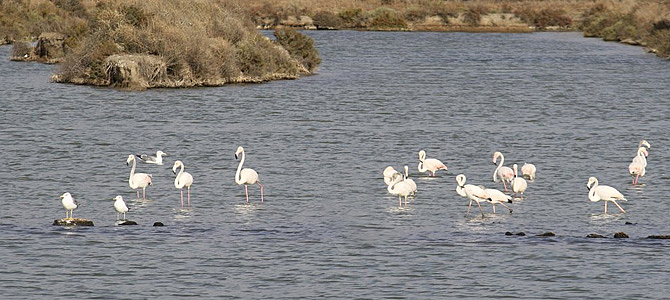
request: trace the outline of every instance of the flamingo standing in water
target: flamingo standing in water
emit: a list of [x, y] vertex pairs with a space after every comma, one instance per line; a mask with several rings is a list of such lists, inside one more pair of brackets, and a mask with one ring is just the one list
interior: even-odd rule
[[394, 195], [398, 195], [399, 199], [399, 207], [403, 207], [402, 197], [404, 197], [404, 207], [407, 207], [407, 200], [408, 196], [412, 193], [412, 186], [406, 181], [405, 181], [403, 176], [399, 173], [394, 175], [393, 182], [393, 184], [387, 187], [388, 192]]
[[236, 172], [235, 177], [235, 182], [239, 185], [244, 184], [245, 190], [246, 200], [249, 204], [248, 189], [248, 185], [253, 184], [257, 184], [260, 186], [261, 196], [261, 202], [263, 202], [263, 187], [259, 179], [258, 173], [254, 170], [250, 168], [241, 169], [245, 161], [245, 153], [243, 147], [239, 146], [235, 154], [235, 158], [238, 159], [241, 155], [241, 159]]
[[478, 206], [483, 219], [484, 215], [480, 202], [485, 201], [490, 201], [490, 197], [487, 195], [482, 187], [469, 184], [465, 184], [466, 180], [466, 176], [464, 174], [460, 174], [456, 176], [456, 181], [458, 185], [455, 191], [461, 196], [466, 197], [470, 200], [467, 211], [466, 216], [468, 218], [471, 207], [473, 200]]
[[607, 208], [608, 200], [612, 202], [622, 211], [620, 212], [626, 213], [625, 211], [616, 201], [622, 200], [623, 201], [627, 201], [624, 197], [619, 191], [612, 187], [604, 185], [599, 185], [596, 177], [590, 177], [587, 183], [587, 189], [589, 190], [588, 197], [590, 201], [594, 202], [601, 201], [605, 201], [604, 213], [607, 214]]
[[489, 200], [492, 205], [493, 213], [495, 214], [496, 213], [495, 204], [499, 204], [508, 209], [510, 214], [512, 214], [513, 210], [504, 203], [513, 203], [512, 201], [512, 197], [507, 195], [500, 191], [496, 189], [488, 189], [482, 186], [480, 186], [489, 199]]
[[527, 187], [527, 184], [526, 180], [521, 177], [518, 177], [518, 175], [517, 171], [518, 165], [514, 163], [513, 168], [514, 177], [511, 183], [511, 188], [515, 195], [518, 194], [522, 197]]
[[500, 152], [495, 152], [492, 161], [495, 165], [499, 156], [500, 158], [500, 163], [498, 163], [496, 168], [493, 174], [493, 181], [496, 182], [502, 181], [503, 185], [505, 191], [509, 191], [506, 186], [506, 182], [511, 182], [513, 177], [514, 177], [514, 173], [512, 169], [503, 165], [504, 163], [504, 155]]
[[426, 152], [423, 150], [419, 150], [419, 161], [418, 168], [419, 172], [431, 172], [431, 176], [435, 176], [435, 172], [442, 169], [446, 171], [447, 169], [446, 165], [437, 159], [431, 158], [426, 158]]
[[638, 183], [639, 177], [643, 177], [646, 173], [646, 166], [647, 164], [646, 157], [648, 153], [645, 147], [639, 147], [638, 150], [637, 155], [629, 165], [628, 169], [629, 173], [632, 177], [632, 184], [634, 185]]
[[[66, 210], [66, 219], [73, 219], [73, 211], [78, 208], [79, 205], [77, 201], [73, 198], [69, 192], [67, 192], [63, 194], [59, 197], [62, 199], [62, 204], [63, 206]], [[69, 216], [68, 214], [69, 211]]]
[[534, 164], [524, 163], [521, 167], [521, 172], [523, 177], [528, 179], [529, 180], [533, 181], [535, 179], [536, 175], [536, 168]]
[[127, 159], [127, 164], [128, 166], [132, 160], [132, 167], [130, 173], [129, 180], [129, 184], [130, 188], [136, 190], [137, 194], [137, 198], [139, 198], [139, 188], [142, 188], [143, 193], [142, 194], [144, 199], [146, 199], [146, 195], [145, 190], [148, 185], [152, 185], [152, 175], [144, 173], [135, 173], [136, 166], [136, 162], [134, 154], [130, 154]]
[[[181, 207], [183, 207], [183, 188], [187, 186], [187, 204], [190, 208], [190, 188], [193, 182], [193, 178], [191, 174], [187, 172], [184, 172], [184, 164], [178, 159], [173, 165], [173, 172], [176, 176], [174, 183], [175, 188], [180, 189], [180, 199]], [[177, 168], [181, 168], [180, 169], [179, 173], [175, 173]]]

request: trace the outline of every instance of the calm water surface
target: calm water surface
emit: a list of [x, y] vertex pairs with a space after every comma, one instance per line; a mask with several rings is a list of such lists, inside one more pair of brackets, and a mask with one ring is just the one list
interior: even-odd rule
[[[577, 33], [492, 34], [431, 33], [310, 32], [324, 60], [317, 75], [290, 81], [208, 88], [132, 92], [49, 83], [52, 66], [8, 61], [9, 46], [0, 47], [1, 146], [4, 168], [0, 174], [3, 209], [0, 215], [1, 298], [159, 299], [210, 298], [220, 299], [377, 298], [538, 298], [547, 299], [664, 298], [670, 264], [667, 258], [668, 242], [645, 239], [651, 234], [670, 234], [668, 157], [670, 116], [670, 62], [645, 53], [641, 48], [583, 38]], [[512, 205], [514, 213], [491, 214], [491, 206], [485, 204], [486, 218], [464, 217], [468, 202], [455, 193], [455, 174], [466, 173], [469, 182], [493, 187], [491, 158], [494, 151], [504, 152], [507, 164], [533, 162], [538, 168], [537, 180], [529, 184], [525, 199]], [[127, 184], [129, 169], [125, 163], [128, 154], [153, 152], [160, 149], [168, 153], [165, 166], [139, 164], [138, 171], [154, 174], [154, 186], [148, 188], [148, 200], [136, 199]], [[389, 164], [399, 169], [407, 163], [420, 191], [406, 209], [397, 209], [397, 199], [386, 193], [380, 172]], [[586, 184], [589, 175], [619, 189], [630, 201], [622, 203], [628, 214], [602, 215], [603, 204], [588, 202]], [[246, 165], [257, 170], [265, 187], [265, 203], [260, 203], [258, 187], [250, 187], [251, 204], [245, 205], [244, 189], [234, 183], [235, 149], [241, 144], [247, 151]], [[195, 179], [192, 192], [193, 209], [181, 210], [170, 167], [175, 159], [182, 160]], [[58, 196], [68, 190], [82, 205], [73, 215], [94, 220], [95, 228], [67, 228], [50, 225], [65, 214]], [[651, 141], [649, 164], [641, 186], [632, 187], [626, 170], [641, 138]], [[418, 150], [445, 162], [450, 169], [431, 179], [416, 172]], [[112, 197], [122, 194], [131, 208], [128, 217], [140, 226], [116, 226]], [[611, 239], [618, 230], [628, 233], [631, 239]], [[586, 239], [588, 233], [605, 234], [609, 239]], [[525, 232], [527, 236], [504, 236], [505, 231]], [[557, 237], [541, 238], [535, 235], [554, 231]], [[167, 226], [151, 227], [156, 220]]]

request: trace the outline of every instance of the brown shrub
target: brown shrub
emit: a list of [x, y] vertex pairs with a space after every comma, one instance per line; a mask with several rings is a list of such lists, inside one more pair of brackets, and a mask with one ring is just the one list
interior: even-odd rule
[[336, 15], [328, 11], [320, 11], [314, 15], [313, 18], [314, 25], [319, 29], [334, 28], [334, 29], [341, 28], [343, 23], [342, 19]]
[[317, 49], [315, 48], [313, 39], [293, 29], [288, 28], [288, 29], [275, 30], [274, 35], [278, 43], [287, 50], [290, 55], [304, 66], [309, 72], [313, 72], [321, 62]]
[[374, 30], [394, 30], [407, 28], [407, 23], [405, 19], [396, 11], [390, 8], [382, 7], [369, 13], [371, 18], [369, 25], [370, 28]]

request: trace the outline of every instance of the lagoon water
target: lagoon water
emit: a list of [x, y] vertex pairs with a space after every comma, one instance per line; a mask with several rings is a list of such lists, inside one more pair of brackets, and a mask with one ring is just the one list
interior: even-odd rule
[[[10, 46], [0, 47], [0, 91], [2, 170], [0, 229], [0, 294], [1, 298], [158, 299], [212, 298], [217, 299], [377, 299], [514, 298], [553, 299], [664, 298], [670, 262], [667, 257], [670, 242], [646, 239], [647, 235], [670, 234], [670, 176], [668, 172], [670, 112], [670, 63], [633, 46], [584, 38], [578, 33], [486, 34], [442, 33], [335, 32], [310, 32], [324, 60], [317, 75], [290, 81], [196, 89], [163, 89], [138, 92], [49, 83], [54, 66], [7, 61]], [[506, 164], [533, 162], [538, 168], [537, 179], [529, 184], [525, 199], [512, 203], [513, 215], [500, 208], [495, 216], [485, 204], [486, 219], [475, 213], [465, 218], [468, 201], [455, 193], [455, 174], [464, 173], [472, 183], [501, 188], [492, 181], [492, 152], [503, 151]], [[148, 200], [139, 200], [128, 186], [127, 154], [160, 151], [168, 152], [165, 166], [138, 164], [138, 171], [154, 174], [154, 185], [147, 189]], [[403, 210], [385, 189], [380, 172], [389, 164], [399, 169], [406, 163], [418, 185], [418, 193]], [[622, 216], [612, 204], [609, 215], [603, 215], [603, 204], [588, 202], [586, 184], [590, 175], [618, 189], [630, 200], [621, 204], [629, 213]], [[244, 189], [234, 183], [236, 147], [246, 147], [246, 165], [257, 170], [266, 190], [263, 204], [257, 185], [249, 188], [251, 203], [245, 204]], [[194, 177], [191, 209], [179, 209], [179, 192], [173, 187], [172, 161], [181, 159]], [[95, 227], [67, 228], [50, 225], [66, 214], [58, 197], [67, 190], [82, 204], [73, 216], [94, 220]], [[642, 138], [652, 144], [646, 176], [634, 187], [626, 170]], [[433, 179], [417, 172], [418, 150], [445, 162], [449, 169]], [[127, 216], [139, 226], [116, 226], [112, 197], [122, 194], [131, 209]], [[630, 239], [612, 239], [619, 230], [628, 233]], [[604, 234], [606, 239], [586, 239], [588, 233]], [[506, 232], [526, 232], [526, 236], [505, 236]], [[536, 237], [551, 230], [556, 237]], [[158, 220], [167, 226], [151, 227]]]

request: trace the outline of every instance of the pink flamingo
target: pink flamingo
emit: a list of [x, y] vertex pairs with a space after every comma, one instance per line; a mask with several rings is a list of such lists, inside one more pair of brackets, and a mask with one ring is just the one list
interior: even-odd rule
[[498, 163], [496, 168], [493, 174], [493, 181], [496, 182], [502, 181], [503, 185], [505, 191], [509, 191], [508, 190], [505, 183], [506, 181], [511, 183], [513, 176], [514, 178], [514, 173], [512, 169], [503, 165], [504, 163], [504, 155], [500, 152], [495, 152], [492, 161], [495, 165], [499, 156], [500, 158], [500, 163]]
[[427, 172], [427, 171], [431, 172], [431, 176], [435, 176], [435, 172], [442, 169], [446, 171], [448, 167], [438, 159], [430, 158], [426, 158], [426, 152], [423, 150], [419, 150], [419, 161], [418, 168], [419, 172]]
[[258, 173], [254, 170], [250, 168], [246, 168], [242, 169], [245, 159], [245, 153], [243, 147], [239, 146], [235, 154], [236, 160], [241, 154], [241, 159], [236, 172], [235, 178], [235, 182], [239, 185], [244, 184], [245, 188], [246, 201], [249, 202], [248, 191], [248, 185], [253, 184], [257, 184], [260, 186], [261, 196], [261, 202], [263, 202], [263, 187], [259, 179]]

